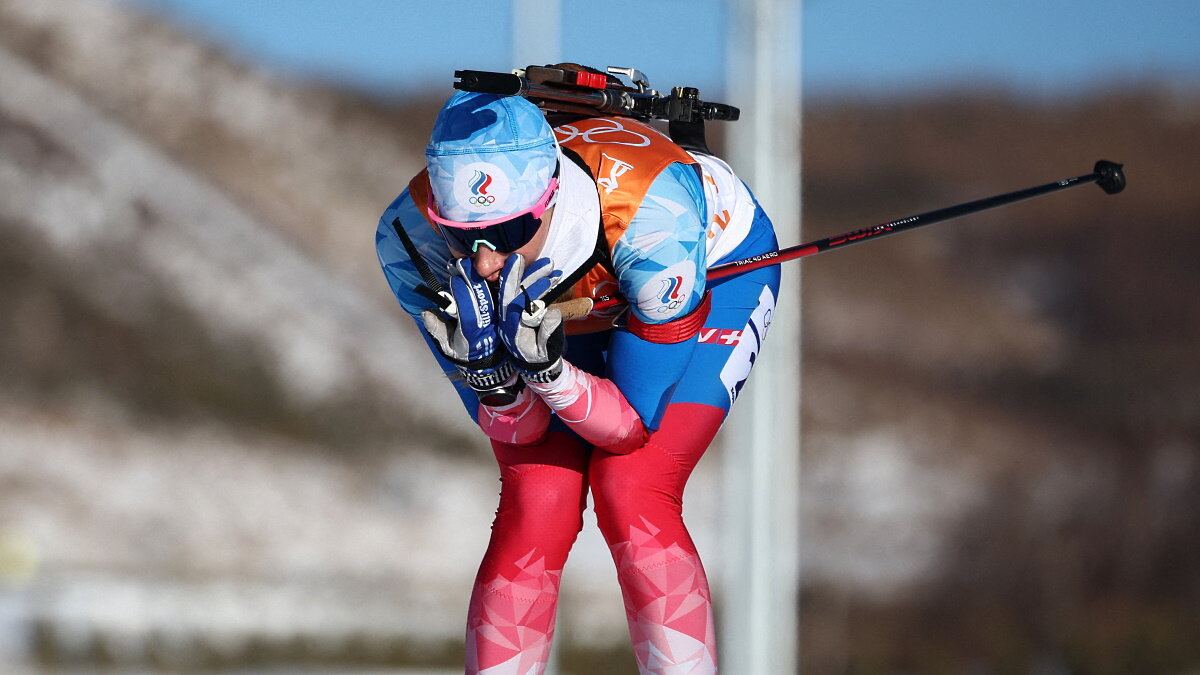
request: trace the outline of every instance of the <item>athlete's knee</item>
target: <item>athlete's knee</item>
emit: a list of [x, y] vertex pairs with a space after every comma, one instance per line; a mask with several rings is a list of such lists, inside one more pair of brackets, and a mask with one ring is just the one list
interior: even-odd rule
[[502, 479], [500, 502], [496, 520], [497, 524], [550, 535], [576, 535], [582, 528], [582, 512], [586, 503], [586, 493], [582, 474], [547, 465], [531, 465], [523, 468]]
[[631, 528], [648, 528], [647, 522], [674, 523], [682, 518], [682, 489], [680, 467], [660, 448], [647, 444], [630, 455], [612, 456], [593, 462], [591, 485], [594, 507], [599, 528], [609, 545], [631, 539]]
[[552, 434], [547, 441], [537, 446], [515, 446], [499, 443], [492, 443], [500, 464], [501, 484], [500, 502], [493, 527], [524, 539], [572, 539], [582, 528], [582, 512], [586, 503], [586, 481], [587, 465], [586, 452], [578, 442], [564, 435]]

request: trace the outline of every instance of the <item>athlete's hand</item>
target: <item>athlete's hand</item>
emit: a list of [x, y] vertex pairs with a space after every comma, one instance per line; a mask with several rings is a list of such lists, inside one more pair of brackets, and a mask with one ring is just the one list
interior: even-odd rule
[[554, 380], [562, 371], [562, 355], [565, 348], [565, 336], [560, 310], [547, 308], [544, 300], [561, 275], [561, 271], [555, 270], [550, 258], [539, 258], [526, 270], [523, 258], [515, 254], [509, 256], [500, 274], [500, 335], [516, 367], [527, 381], [543, 383]]
[[513, 371], [500, 342], [494, 298], [488, 284], [475, 270], [469, 258], [460, 258], [450, 265], [450, 294], [453, 302], [442, 311], [426, 310], [422, 312], [423, 325], [443, 355], [457, 366], [469, 386], [478, 391], [500, 386], [513, 376]]

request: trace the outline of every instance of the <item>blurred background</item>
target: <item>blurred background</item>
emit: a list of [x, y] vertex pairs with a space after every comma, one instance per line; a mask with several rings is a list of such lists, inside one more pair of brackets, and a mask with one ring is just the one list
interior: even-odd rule
[[[372, 246], [377, 217], [423, 163], [422, 149], [455, 68], [512, 69], [509, 3], [420, 3], [397, 0], [0, 0], [0, 673], [353, 672], [458, 673], [467, 598], [499, 490], [492, 458], [382, 281]], [[1200, 195], [1194, 174], [1200, 142], [1200, 7], [1189, 1], [1087, 3], [807, 0], [803, 19], [803, 236], [810, 240], [957, 203], [1089, 172], [1097, 158], [1125, 162], [1130, 188], [1113, 198], [1090, 186], [807, 260], [790, 301], [804, 308], [801, 656], [804, 673], [1200, 673]], [[562, 55], [595, 66], [639, 66], [659, 89], [697, 85], [706, 99], [725, 100], [726, 6], [717, 0], [563, 1]], [[560, 671], [577, 675], [634, 672], [614, 571], [591, 520], [567, 569], [560, 625]], [[689, 486], [688, 516], [711, 577], [720, 575], [720, 459], [708, 458]]]

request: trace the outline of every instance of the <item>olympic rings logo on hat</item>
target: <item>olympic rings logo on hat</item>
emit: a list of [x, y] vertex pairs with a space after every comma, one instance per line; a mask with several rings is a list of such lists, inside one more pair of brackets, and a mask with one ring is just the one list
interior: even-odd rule
[[[511, 199], [511, 179], [502, 166], [486, 162], [473, 162], [456, 168], [453, 186], [453, 202], [473, 213], [487, 213], [505, 209]], [[441, 204], [445, 209], [449, 204]]]

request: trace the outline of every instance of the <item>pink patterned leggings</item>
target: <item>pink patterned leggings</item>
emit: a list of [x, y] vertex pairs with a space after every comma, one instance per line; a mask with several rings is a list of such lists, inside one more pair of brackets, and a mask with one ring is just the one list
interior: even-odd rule
[[682, 520], [682, 495], [687, 479], [715, 435], [727, 411], [700, 403], [673, 403], [667, 409], [658, 428], [641, 447], [628, 454], [610, 454], [586, 445], [571, 434], [553, 432], [539, 445], [519, 446], [492, 441], [500, 468], [501, 494], [491, 538], [474, 586], [467, 624], [467, 673], [485, 675], [541, 675], [546, 665], [552, 640], [560, 576], [569, 551], [581, 529], [587, 491], [591, 489], [598, 523], [616, 565], [636, 659], [641, 673], [659, 675], [716, 673], [715, 637], [709, 588], [699, 557]]

